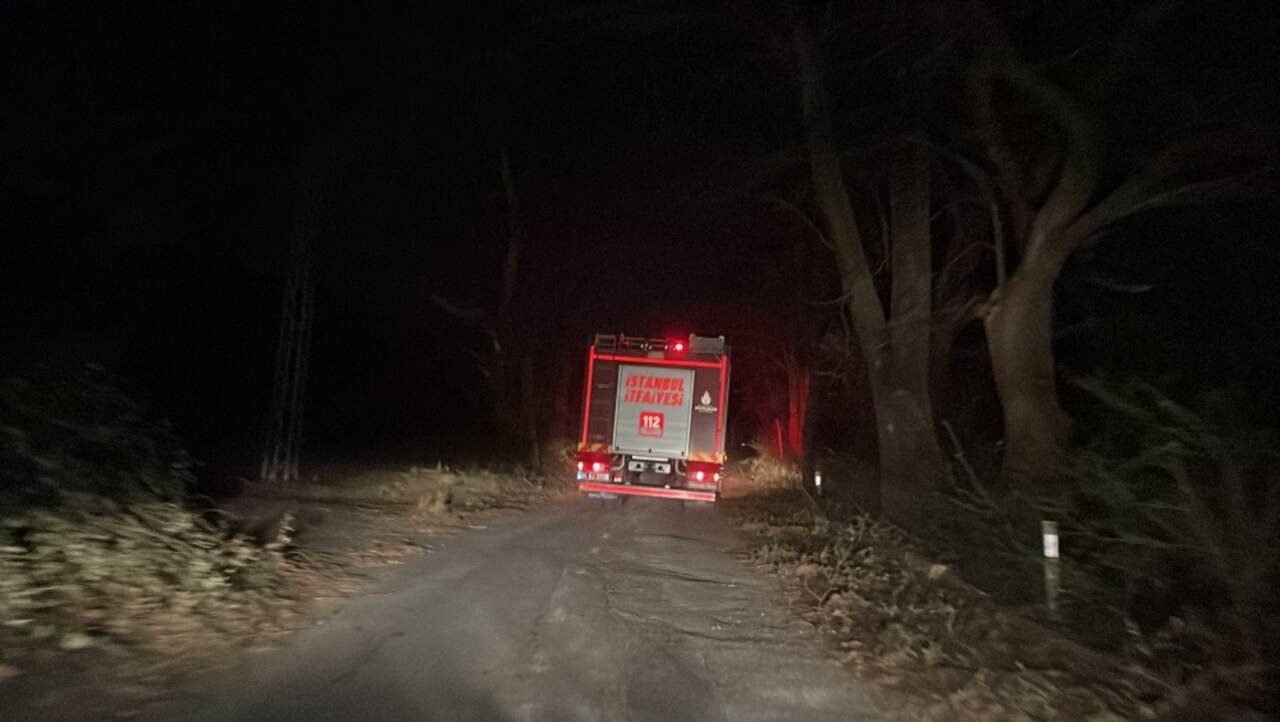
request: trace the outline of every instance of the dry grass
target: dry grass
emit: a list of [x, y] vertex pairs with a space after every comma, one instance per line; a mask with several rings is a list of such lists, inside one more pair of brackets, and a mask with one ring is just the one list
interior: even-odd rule
[[802, 474], [799, 464], [779, 457], [776, 448], [765, 442], [758, 440], [748, 445], [755, 451], [754, 455], [736, 464], [736, 473], [730, 474], [724, 489], [725, 496], [731, 497], [756, 494], [779, 490], [794, 489], [799, 486]]
[[544, 498], [548, 492], [546, 481], [538, 477], [522, 474], [502, 474], [485, 471], [462, 473], [440, 466], [433, 468], [413, 468], [398, 475], [380, 488], [379, 497], [386, 499], [406, 500], [413, 503], [418, 514], [437, 515], [453, 510], [460, 511], [502, 508], [521, 508]]

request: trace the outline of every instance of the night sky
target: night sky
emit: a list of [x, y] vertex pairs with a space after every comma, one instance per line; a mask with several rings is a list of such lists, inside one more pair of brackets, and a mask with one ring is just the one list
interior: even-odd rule
[[[589, 333], [616, 330], [635, 334], [724, 333], [741, 354], [737, 378], [746, 389], [796, 300], [770, 274], [799, 231], [749, 202], [756, 195], [795, 187], [799, 120], [786, 75], [728, 10], [689, 11], [680, 3], [475, 3], [467, 5], [291, 3], [6, 3], [0, 11], [0, 47], [4, 68], [0, 122], [0, 231], [6, 259], [0, 272], [0, 372], [22, 373], [34, 364], [102, 361], [167, 416], [213, 470], [246, 470], [260, 452], [285, 261], [296, 210], [298, 169], [306, 158], [320, 158], [324, 213], [305, 459], [430, 460], [440, 453], [483, 455], [491, 428], [482, 381], [467, 352], [483, 340], [431, 303], [432, 293], [469, 307], [493, 305], [508, 223], [498, 159], [509, 152], [526, 240], [516, 295], [542, 370], [579, 365]], [[1275, 202], [1262, 198], [1138, 219], [1073, 261], [1062, 283], [1060, 363], [1070, 374], [1105, 370], [1163, 381], [1193, 397], [1218, 384], [1245, 386], [1259, 418], [1279, 396], [1280, 319], [1273, 289], [1280, 274]], [[1114, 106], [1117, 124], [1132, 129], [1208, 87], [1264, 116], [1274, 112], [1276, 16], [1269, 2], [1185, 9], [1134, 80], [1160, 101]], [[859, 108], [897, 103], [890, 84], [899, 54], [932, 42], [907, 17], [874, 14], [875, 33], [852, 34], [837, 54], [837, 70], [862, 80], [834, 89], [850, 138], [894, 131], [898, 121], [863, 120]], [[1044, 38], [1033, 46], [1046, 62], [1089, 51], [1088, 34], [1114, 21], [1110, 3], [1057, 2], [1030, 13], [1013, 2], [1014, 36]], [[835, 277], [819, 275], [803, 289], [804, 302], [837, 296]], [[1110, 138], [1115, 155], [1142, 143], [1140, 130]], [[1141, 294], [1118, 293], [1088, 279], [1153, 287]], [[839, 326], [829, 306], [810, 304], [819, 327]], [[1089, 317], [1094, 323], [1083, 336], [1065, 331]], [[1163, 90], [1172, 77], [1186, 93]]]

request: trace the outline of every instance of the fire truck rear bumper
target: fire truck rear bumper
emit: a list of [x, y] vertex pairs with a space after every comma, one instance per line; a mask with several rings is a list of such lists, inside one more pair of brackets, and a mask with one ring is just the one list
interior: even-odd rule
[[621, 495], [645, 496], [671, 499], [695, 501], [715, 502], [717, 498], [716, 492], [685, 489], [671, 489], [660, 487], [639, 486], [608, 483], [588, 482], [580, 482], [579, 491], [586, 493], [594, 492]]

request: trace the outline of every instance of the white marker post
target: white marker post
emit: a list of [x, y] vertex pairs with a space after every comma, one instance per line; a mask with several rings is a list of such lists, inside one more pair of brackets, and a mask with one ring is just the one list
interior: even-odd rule
[[1059, 538], [1056, 521], [1042, 520], [1042, 527], [1044, 566], [1044, 579], [1047, 606], [1051, 614], [1057, 614], [1057, 600], [1059, 592], [1060, 578]]
[[815, 469], [814, 474], [814, 480], [816, 492], [820, 497], [822, 493], [822, 475], [820, 470]]

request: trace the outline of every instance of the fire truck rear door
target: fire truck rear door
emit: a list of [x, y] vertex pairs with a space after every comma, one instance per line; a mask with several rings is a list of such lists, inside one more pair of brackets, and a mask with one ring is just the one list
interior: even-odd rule
[[619, 370], [616, 411], [614, 429], [614, 449], [621, 452], [661, 455], [672, 458], [686, 458], [688, 447], [694, 373], [692, 369], [622, 363]]

